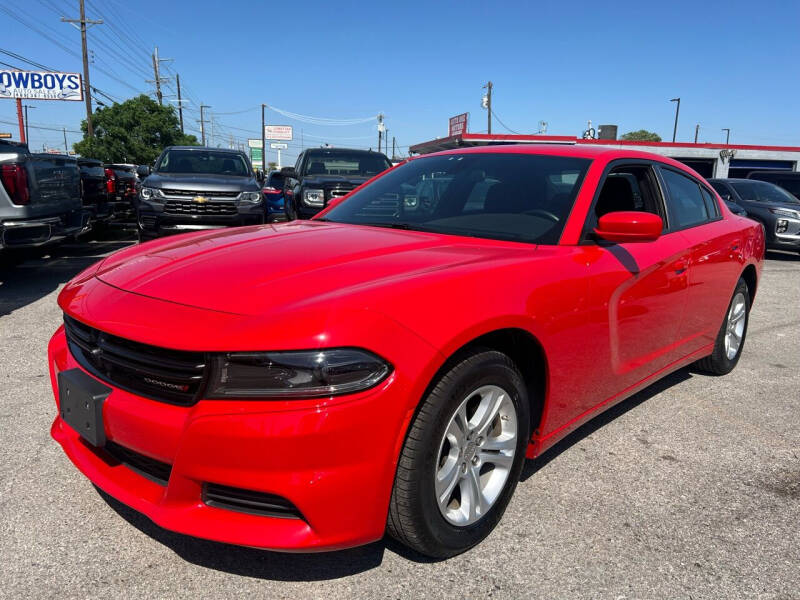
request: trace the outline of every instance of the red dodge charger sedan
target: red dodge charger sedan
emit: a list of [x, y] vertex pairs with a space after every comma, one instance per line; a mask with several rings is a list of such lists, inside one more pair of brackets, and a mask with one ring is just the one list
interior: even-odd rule
[[74, 464], [98, 487], [169, 530], [234, 544], [291, 551], [331, 550], [367, 543], [389, 534], [425, 555], [446, 558], [480, 542], [498, 523], [516, 487], [525, 458], [535, 458], [582, 423], [672, 371], [693, 363], [709, 373], [726, 374], [740, 359], [764, 254], [764, 232], [759, 224], [731, 213], [712, 188], [692, 170], [673, 160], [644, 153], [587, 147], [501, 146], [421, 156], [389, 170], [327, 206], [314, 220], [192, 233], [146, 243], [117, 252], [79, 274], [58, 296], [65, 320], [49, 344], [49, 368], [58, 411], [51, 432]]

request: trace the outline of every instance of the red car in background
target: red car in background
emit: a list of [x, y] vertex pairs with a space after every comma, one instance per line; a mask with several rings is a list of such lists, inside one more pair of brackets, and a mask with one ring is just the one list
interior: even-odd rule
[[731, 371], [741, 355], [765, 250], [762, 226], [733, 214], [700, 176], [677, 161], [640, 152], [580, 147], [503, 146], [426, 155], [401, 164], [328, 207], [315, 220], [193, 233], [147, 243], [117, 252], [79, 275], [58, 296], [65, 322], [49, 343], [49, 362], [58, 411], [51, 432], [77, 467], [98, 487], [170, 530], [246, 546], [298, 551], [331, 550], [371, 542], [388, 533], [423, 554], [445, 558], [481, 541], [499, 521], [517, 484], [525, 457], [534, 458], [582, 423], [667, 374], [691, 363], [716, 375]]

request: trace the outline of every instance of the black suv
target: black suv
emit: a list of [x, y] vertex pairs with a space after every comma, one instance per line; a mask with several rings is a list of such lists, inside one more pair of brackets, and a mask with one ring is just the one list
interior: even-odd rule
[[725, 201], [732, 201], [743, 207], [747, 212], [747, 216], [762, 223], [765, 229], [767, 248], [793, 251], [800, 251], [800, 201], [783, 188], [769, 182], [750, 179], [709, 179], [708, 181]]
[[168, 234], [230, 226], [262, 224], [265, 217], [261, 187], [246, 155], [239, 150], [189, 146], [175, 146], [166, 148], [156, 162], [154, 170], [141, 184], [137, 214], [139, 240], [149, 239]]
[[284, 193], [284, 203], [287, 220], [309, 219], [322, 210], [330, 200], [345, 195], [369, 179], [391, 167], [389, 159], [382, 153], [365, 150], [322, 148], [304, 150], [298, 158], [294, 168], [289, 167], [282, 169], [281, 173], [285, 176]]
[[109, 196], [107, 176], [103, 163], [99, 160], [88, 158], [78, 158], [77, 162], [80, 172], [81, 197], [84, 210], [88, 211], [93, 229], [99, 229], [106, 225], [113, 216], [113, 208]]

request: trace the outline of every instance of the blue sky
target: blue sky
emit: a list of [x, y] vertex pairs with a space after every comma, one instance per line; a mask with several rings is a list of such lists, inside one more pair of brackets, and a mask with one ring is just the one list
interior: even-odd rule
[[[448, 116], [470, 112], [470, 131], [486, 131], [486, 112], [480, 107], [481, 87], [489, 78], [494, 82], [494, 113], [513, 131], [536, 132], [540, 120], [548, 121], [548, 134], [579, 135], [588, 121], [619, 124], [621, 133], [646, 127], [671, 140], [675, 96], [682, 97], [678, 140], [693, 141], [695, 125], [701, 124], [700, 141], [724, 141], [723, 127], [730, 127], [732, 143], [800, 145], [800, 64], [800, 2], [567, 2], [415, 2], [377, 3], [314, 1], [274, 4], [247, 2], [87, 0], [87, 16], [108, 21], [89, 31], [89, 45], [95, 54], [91, 84], [120, 100], [140, 92], [152, 93], [150, 53], [156, 44], [162, 57], [175, 59], [164, 66], [167, 74], [178, 72], [189, 100], [185, 116], [187, 128], [198, 130], [198, 103], [210, 105], [218, 144], [258, 137], [261, 102], [300, 114], [337, 119], [360, 118], [384, 112], [389, 133], [403, 147], [446, 134]], [[13, 18], [9, 11], [79, 55], [80, 34], [58, 16], [77, 16], [77, 0], [25, 0], [0, 6], [0, 47], [59, 70], [81, 71], [80, 59]], [[327, 142], [339, 146], [375, 147], [378, 142], [375, 123], [324, 127], [295, 121], [268, 111], [268, 123], [294, 125], [295, 137], [284, 163], [300, 150], [300, 129], [306, 146]], [[68, 143], [77, 142], [83, 103], [31, 101], [30, 124], [69, 130]], [[63, 146], [62, 132], [31, 128], [31, 145]], [[0, 100], [0, 131], [17, 131], [14, 101]], [[24, 67], [21, 61], [0, 54], [0, 61]], [[492, 129], [497, 133], [507, 131], [496, 120]]]

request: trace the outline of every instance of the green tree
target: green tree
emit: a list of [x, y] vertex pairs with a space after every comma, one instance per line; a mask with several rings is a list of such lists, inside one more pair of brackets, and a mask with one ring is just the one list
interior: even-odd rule
[[164, 147], [171, 145], [199, 145], [195, 136], [181, 133], [178, 119], [172, 106], [162, 106], [146, 95], [141, 95], [121, 103], [115, 103], [111, 106], [97, 108], [93, 114], [94, 138], [87, 137], [87, 125], [85, 120], [80, 124], [85, 138], [73, 146], [74, 150], [82, 156], [100, 159], [106, 162], [120, 162], [138, 164], [152, 164]]
[[646, 141], [659, 142], [663, 140], [657, 133], [642, 129], [630, 132], [628, 132], [621, 136], [621, 140], [634, 141]]

